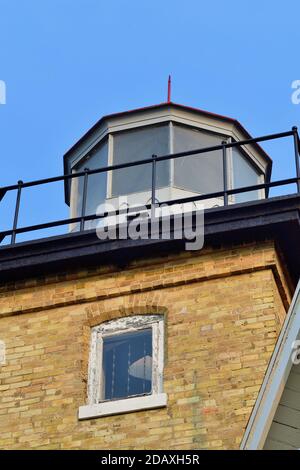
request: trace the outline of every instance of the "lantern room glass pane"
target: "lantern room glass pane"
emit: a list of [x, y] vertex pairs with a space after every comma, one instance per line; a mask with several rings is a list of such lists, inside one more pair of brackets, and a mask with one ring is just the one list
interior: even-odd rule
[[[220, 150], [180, 158], [174, 159], [174, 186], [190, 191], [205, 194], [223, 190], [223, 176], [222, 153]], [[178, 125], [174, 125], [174, 153], [198, 149], [211, 146], [220, 145], [223, 139], [221, 136], [208, 133], [183, 126]]]
[[[113, 165], [131, 162], [144, 159], [149, 159], [153, 154], [162, 155], [169, 153], [169, 126], [167, 125], [151, 126], [118, 133], [113, 136]], [[147, 164], [118, 170], [112, 171], [112, 196], [124, 195], [137, 192], [148, 191], [151, 189], [152, 175], [151, 177], [152, 165]], [[159, 162], [159, 172], [157, 170], [156, 187], [163, 187], [169, 185], [170, 165], [169, 161]]]
[[[107, 172], [90, 175], [88, 176], [88, 180], [86, 204], [86, 208], [85, 215], [90, 215], [95, 214], [98, 205], [104, 202], [106, 197], [107, 181]], [[108, 143], [106, 141], [95, 150], [88, 158], [81, 162], [74, 168], [75, 172], [83, 172], [86, 167], [91, 170], [107, 166], [108, 156]], [[83, 194], [84, 176], [72, 179], [72, 190], [71, 195], [72, 213], [72, 217], [81, 216]]]
[[109, 400], [125, 398], [132, 396], [150, 394], [152, 389], [152, 327], [138, 331], [125, 333], [103, 338], [103, 367], [104, 399]]
[[[233, 169], [233, 188], [239, 188], [256, 185], [260, 183], [260, 174], [255, 168], [246, 158], [239, 149], [232, 147]], [[259, 190], [254, 191], [241, 193], [234, 195], [234, 199], [236, 203], [259, 199]]]

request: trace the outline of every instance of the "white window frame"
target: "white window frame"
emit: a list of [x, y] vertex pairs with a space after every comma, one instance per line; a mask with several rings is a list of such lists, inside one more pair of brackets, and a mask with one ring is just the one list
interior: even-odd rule
[[[163, 391], [164, 340], [164, 322], [163, 315], [137, 315], [113, 320], [103, 323], [92, 328], [89, 362], [88, 381], [88, 404], [79, 407], [79, 419], [87, 419], [98, 417], [166, 406], [167, 402], [167, 396]], [[122, 399], [112, 400], [103, 400], [103, 349], [103, 338], [124, 333], [137, 331], [152, 328], [152, 389], [150, 394], [130, 397]]]
[[[229, 142], [233, 139], [237, 142], [245, 137], [227, 128], [208, 124], [203, 122], [187, 119], [171, 113], [154, 119], [153, 118], [129, 123], [124, 123], [114, 126], [109, 126], [91, 143], [87, 149], [71, 161], [71, 172], [84, 158], [88, 157], [93, 148], [107, 139], [108, 151], [108, 157], [107, 164], [110, 166], [114, 164], [114, 138], [116, 133], [132, 130], [137, 130], [142, 128], [165, 125], [169, 126], [168, 139], [169, 152], [171, 155], [174, 151], [174, 125], [183, 126], [198, 131], [217, 135], [224, 140]], [[167, 196], [167, 192], [161, 194], [162, 199], [177, 199], [184, 196], [177, 195], [175, 190], [186, 191], [191, 196], [196, 193], [189, 192], [187, 188], [181, 188], [175, 185], [175, 160], [171, 158], [169, 170], [170, 172], [169, 185], [162, 188], [156, 188], [163, 191], [171, 190], [171, 196]], [[245, 157], [252, 165], [256, 166], [259, 173], [257, 184], [264, 183], [266, 174], [266, 169], [257, 152], [252, 149], [244, 149]], [[151, 196], [151, 190], [130, 193], [122, 196], [128, 196], [130, 205], [135, 205], [140, 206], [143, 197], [148, 197], [148, 204]], [[112, 191], [112, 171], [107, 171], [106, 200], [115, 204], [118, 208], [118, 201], [121, 196], [113, 196]], [[232, 190], [233, 186], [232, 148], [227, 148], [228, 176], [228, 188]], [[223, 198], [219, 197], [207, 202], [207, 208], [223, 205]], [[71, 208], [76, 207], [76, 188], [74, 188], [74, 196], [70, 194]], [[229, 204], [235, 204], [236, 195], [228, 195]], [[265, 189], [260, 189], [258, 199], [265, 199]], [[76, 224], [70, 225], [70, 230], [74, 230]], [[157, 195], [158, 200], [160, 196]]]

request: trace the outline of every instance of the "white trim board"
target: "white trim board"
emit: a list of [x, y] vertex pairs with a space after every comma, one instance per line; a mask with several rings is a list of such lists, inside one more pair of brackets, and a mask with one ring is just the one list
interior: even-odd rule
[[79, 406], [78, 418], [79, 420], [88, 419], [106, 416], [113, 415], [158, 408], [165, 407], [167, 404], [167, 394], [163, 393], [155, 394], [124, 399], [83, 406]]
[[266, 439], [279, 402], [281, 397], [292, 366], [292, 348], [293, 342], [299, 338], [300, 328], [300, 281], [299, 281], [293, 297], [292, 302], [278, 339], [272, 356], [262, 385], [250, 418], [243, 437], [240, 448], [251, 450], [262, 449]]

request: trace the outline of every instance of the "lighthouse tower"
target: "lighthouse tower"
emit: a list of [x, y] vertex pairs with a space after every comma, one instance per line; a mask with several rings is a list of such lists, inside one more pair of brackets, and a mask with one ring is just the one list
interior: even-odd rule
[[[10, 243], [0, 247], [0, 447], [19, 449], [239, 449], [251, 421], [270, 360], [281, 331], [300, 274], [300, 191], [299, 142], [297, 129], [253, 138], [237, 120], [168, 101], [162, 104], [104, 116], [65, 153], [63, 176], [0, 188], [0, 199], [5, 199], [10, 191], [16, 193], [13, 229], [0, 232], [0, 241], [10, 237]], [[23, 193], [29, 187], [58, 182], [64, 183], [65, 201], [69, 208], [69, 218], [33, 226], [18, 226], [18, 215]], [[161, 224], [165, 218], [159, 211], [162, 205], [177, 208], [170, 224], [171, 238], [159, 229], [155, 238], [111, 237], [98, 239], [96, 227], [112, 220], [103, 207], [113, 208], [129, 225], [142, 205], [146, 222], [157, 216]], [[204, 246], [197, 250], [187, 250], [184, 237], [176, 236], [176, 221], [188, 204], [200, 204], [204, 213]], [[262, 146], [265, 140], [290, 139], [295, 147], [284, 155], [288, 165], [296, 165], [296, 177], [275, 182], [271, 177], [272, 161]], [[45, 238], [30, 235], [47, 228], [65, 227], [65, 233]], [[17, 240], [20, 233], [29, 233], [27, 242]], [[273, 196], [273, 187], [281, 188], [281, 195]]]

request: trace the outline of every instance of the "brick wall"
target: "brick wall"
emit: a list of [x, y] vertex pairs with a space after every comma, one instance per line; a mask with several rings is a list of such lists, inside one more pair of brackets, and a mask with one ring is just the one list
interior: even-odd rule
[[[0, 339], [6, 342], [6, 365], [0, 366], [0, 448], [20, 448], [161, 449], [232, 449], [238, 447], [258, 392], [290, 300], [287, 278], [272, 242], [263, 242], [239, 247], [212, 249], [207, 248], [198, 253], [189, 252], [136, 262], [122, 270], [109, 266], [94, 270], [27, 281], [16, 285], [9, 284], [0, 286]], [[164, 387], [168, 397], [168, 404], [166, 408], [81, 421], [77, 419], [78, 407], [86, 403], [86, 385], [90, 328], [97, 323], [110, 319], [133, 314], [145, 313], [164, 312], [166, 322]]]

